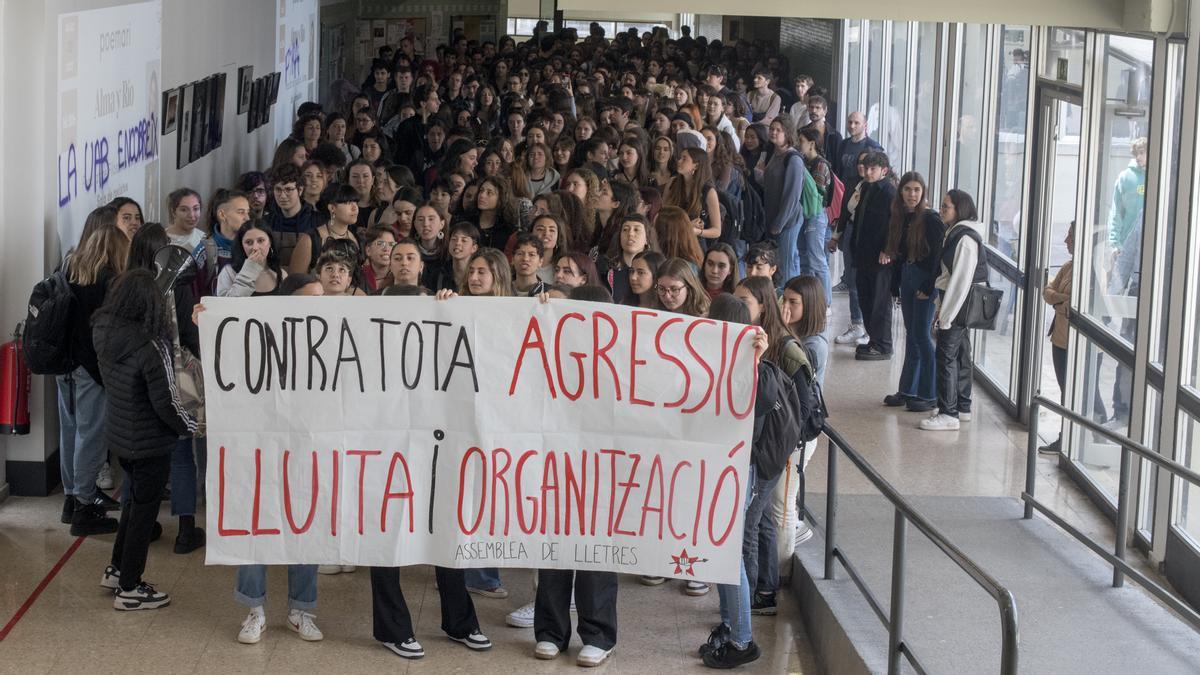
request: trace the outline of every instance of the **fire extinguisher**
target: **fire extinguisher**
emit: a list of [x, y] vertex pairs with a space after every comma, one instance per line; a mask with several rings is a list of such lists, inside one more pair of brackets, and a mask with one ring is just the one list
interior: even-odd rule
[[24, 360], [21, 336], [22, 325], [18, 323], [12, 340], [0, 346], [0, 434], [28, 434], [30, 430], [30, 422], [28, 405], [30, 389], [30, 372]]

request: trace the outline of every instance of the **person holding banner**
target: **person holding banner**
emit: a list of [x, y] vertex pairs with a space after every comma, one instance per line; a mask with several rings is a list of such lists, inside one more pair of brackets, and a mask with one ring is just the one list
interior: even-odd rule
[[[753, 640], [751, 620], [753, 590], [748, 573], [754, 573], [753, 564], [747, 556], [740, 567], [740, 580], [738, 585], [718, 584], [721, 623], [714, 627], [707, 640], [699, 649], [704, 665], [712, 668], [729, 669], [755, 661], [761, 656], [761, 651]], [[713, 300], [708, 316], [712, 319], [747, 325], [752, 323], [750, 307], [742, 297], [723, 294]], [[758, 526], [753, 515], [754, 502], [771, 493], [769, 487], [757, 483], [753, 461], [751, 462], [748, 486], [743, 508], [745, 531], [743, 547], [756, 543]], [[766, 331], [757, 331], [754, 340], [756, 362], [765, 358], [771, 346], [779, 350], [778, 343], [772, 343]], [[770, 407], [771, 403], [759, 400], [756, 404], [756, 410]], [[773, 485], [778, 478], [768, 484]]]

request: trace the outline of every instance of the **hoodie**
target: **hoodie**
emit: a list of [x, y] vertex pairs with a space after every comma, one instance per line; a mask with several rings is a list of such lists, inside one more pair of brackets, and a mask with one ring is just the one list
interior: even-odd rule
[[1127, 238], [1142, 222], [1145, 200], [1146, 170], [1136, 164], [1136, 160], [1131, 160], [1126, 169], [1118, 176], [1114, 190], [1109, 218], [1108, 238], [1110, 246], [1117, 248], [1124, 248]]

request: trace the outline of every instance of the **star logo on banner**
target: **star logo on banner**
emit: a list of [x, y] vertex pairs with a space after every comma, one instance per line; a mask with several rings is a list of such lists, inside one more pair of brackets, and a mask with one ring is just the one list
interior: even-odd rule
[[689, 556], [685, 547], [680, 554], [671, 556], [671, 563], [675, 566], [674, 575], [686, 574], [691, 576], [695, 576], [694, 567], [696, 563], [708, 562], [708, 559]]

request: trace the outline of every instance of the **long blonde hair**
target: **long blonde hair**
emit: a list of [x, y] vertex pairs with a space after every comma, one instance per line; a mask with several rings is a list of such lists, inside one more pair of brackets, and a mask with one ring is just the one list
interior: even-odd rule
[[117, 209], [105, 206], [95, 210], [89, 216], [89, 222], [85, 227], [85, 231], [90, 230], [77, 248], [68, 258], [68, 277], [72, 283], [83, 285], [95, 284], [106, 272], [116, 275], [126, 270], [129, 245], [129, 239], [116, 225]]

